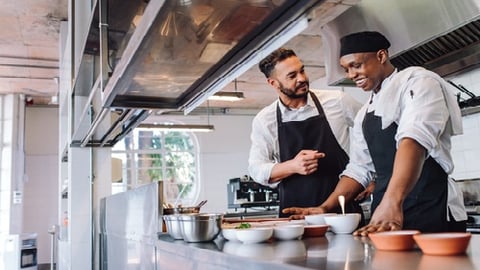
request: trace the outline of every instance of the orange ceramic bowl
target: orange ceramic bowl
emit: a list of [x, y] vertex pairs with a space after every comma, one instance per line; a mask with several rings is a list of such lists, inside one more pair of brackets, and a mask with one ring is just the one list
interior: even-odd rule
[[306, 225], [305, 224], [304, 229], [303, 237], [321, 237], [325, 235], [329, 227], [329, 225]]
[[380, 250], [391, 251], [397, 251], [408, 250], [413, 249], [415, 242], [413, 236], [418, 234], [421, 232], [417, 230], [400, 230], [398, 231], [391, 231], [372, 233], [368, 235], [376, 249]]
[[414, 235], [413, 237], [417, 244], [424, 254], [431, 255], [453, 255], [465, 253], [470, 241], [471, 235], [470, 233], [453, 233], [431, 233]]

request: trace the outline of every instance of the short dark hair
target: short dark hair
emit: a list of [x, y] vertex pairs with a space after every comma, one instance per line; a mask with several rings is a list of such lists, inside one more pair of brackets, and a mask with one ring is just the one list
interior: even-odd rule
[[271, 53], [262, 60], [260, 61], [259, 66], [260, 71], [268, 78], [270, 77], [277, 63], [282, 61], [288, 58], [296, 55], [294, 51], [290, 49], [284, 48], [279, 48]]

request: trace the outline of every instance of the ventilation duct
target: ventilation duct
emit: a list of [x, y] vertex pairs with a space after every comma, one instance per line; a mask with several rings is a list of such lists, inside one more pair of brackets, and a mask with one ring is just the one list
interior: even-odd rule
[[354, 85], [351, 81], [345, 78], [344, 72], [338, 64], [339, 52], [339, 38], [347, 34], [359, 31], [378, 31], [383, 33], [390, 41], [392, 45], [389, 51], [393, 64], [400, 69], [415, 65], [424, 67], [436, 72], [442, 76], [449, 76], [468, 71], [478, 66], [480, 62], [480, 2], [475, 0], [462, 0], [458, 1], [442, 0], [426, 0], [422, 1], [410, 0], [397, 1], [393, 0], [376, 1], [372, 0], [363, 0], [357, 5], [351, 8], [323, 27], [321, 31], [324, 43], [327, 83], [331, 85]]

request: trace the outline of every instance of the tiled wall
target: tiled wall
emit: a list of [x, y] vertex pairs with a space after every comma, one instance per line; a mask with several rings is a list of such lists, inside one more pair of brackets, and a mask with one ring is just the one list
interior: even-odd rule
[[[452, 138], [452, 154], [455, 164], [455, 168], [452, 177], [458, 180], [474, 178], [480, 178], [480, 113], [469, 115], [463, 117], [464, 133], [463, 135], [456, 136]], [[480, 97], [480, 69], [478, 69], [458, 76], [449, 78], [452, 81], [463, 86], [471, 92]], [[469, 98], [465, 94], [461, 94], [463, 98]]]
[[[480, 113], [463, 116], [464, 134], [452, 138], [452, 156], [455, 164], [455, 168], [452, 177], [458, 180], [476, 178], [480, 178]], [[480, 68], [457, 76], [453, 76], [446, 79], [451, 81], [458, 85], [462, 85], [471, 92], [480, 97]], [[362, 103], [368, 99], [369, 93], [363, 91], [358, 88], [346, 87], [342, 90], [351, 95]], [[312, 83], [312, 88], [327, 89], [338, 89], [338, 87], [328, 87], [323, 79]], [[462, 93], [461, 97], [465, 99], [469, 98], [467, 95]]]

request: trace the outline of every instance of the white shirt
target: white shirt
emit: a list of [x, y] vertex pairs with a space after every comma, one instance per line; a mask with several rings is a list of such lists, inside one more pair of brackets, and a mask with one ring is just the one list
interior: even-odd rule
[[[382, 82], [381, 89], [377, 94], [372, 93], [371, 97], [359, 111], [355, 119], [355, 123], [352, 132], [352, 143], [349, 163], [342, 174], [351, 177], [366, 187], [372, 178], [375, 171], [371, 157], [362, 130], [362, 123], [366, 112], [376, 111], [378, 107], [390, 108], [387, 113], [395, 114], [395, 108], [399, 108], [399, 113], [393, 116], [393, 120], [398, 126], [395, 138], [398, 147], [399, 142], [404, 138], [412, 138], [424, 147], [429, 155], [449, 174], [453, 171], [454, 166], [450, 152], [451, 148], [452, 123], [441, 83], [432, 77], [418, 76], [411, 77], [403, 83], [396, 89], [400, 94], [397, 99], [382, 99], [383, 89], [388, 88], [398, 73], [396, 71]], [[461, 210], [454, 211], [464, 203], [450, 197], [456, 193], [453, 186], [449, 184], [449, 205], [456, 220], [462, 220], [464, 216]]]
[[[319, 114], [314, 102], [309, 94], [307, 104], [301, 108], [295, 109], [288, 108], [277, 100], [268, 106], [262, 109], [255, 117], [252, 122], [251, 145], [249, 159], [249, 175], [256, 181], [264, 185], [275, 187], [278, 183], [268, 184], [273, 166], [280, 161], [277, 120], [276, 113], [277, 104], [280, 108], [283, 122], [296, 121], [301, 121]], [[335, 90], [311, 90], [318, 98], [334, 135], [341, 147], [348, 153], [350, 140], [349, 133], [349, 127], [352, 127], [355, 116], [361, 105], [353, 98], [341, 91]]]

